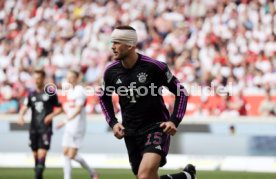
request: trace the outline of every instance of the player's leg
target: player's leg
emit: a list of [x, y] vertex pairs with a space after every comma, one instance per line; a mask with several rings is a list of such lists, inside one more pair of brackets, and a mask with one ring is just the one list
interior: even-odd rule
[[[146, 162], [142, 163], [139, 169], [139, 172], [142, 171], [142, 176], [146, 176], [143, 178], [147, 178], [149, 175], [150, 177], [149, 178], [153, 178], [155, 179], [157, 174], [158, 168], [155, 170], [152, 167], [156, 166], [156, 162], [160, 161], [159, 162], [157, 166], [163, 167], [166, 163], [166, 156], [168, 153], [170, 142], [170, 136], [164, 133], [162, 130], [158, 129], [158, 130], [150, 132], [146, 137], [146, 141], [144, 143], [144, 153], [142, 162], [144, 159], [150, 164], [146, 165], [148, 163]], [[161, 176], [160, 179], [194, 179], [195, 177], [195, 171], [193, 174], [193, 172], [189, 170], [185, 171], [186, 167], [182, 172], [176, 174], [168, 175]], [[151, 173], [149, 170], [151, 166], [152, 170], [157, 172]], [[154, 161], [151, 164], [150, 161], [150, 160]], [[154, 153], [149, 156], [147, 156], [151, 153]], [[157, 160], [158, 157], [161, 160]]]
[[36, 179], [42, 179], [43, 177], [43, 172], [45, 168], [45, 162], [47, 153], [47, 149], [44, 149], [40, 148], [39, 150], [38, 148], [37, 155], [37, 163], [35, 173], [36, 171]]
[[77, 150], [77, 148], [68, 147], [68, 151], [67, 156], [71, 159], [73, 160], [75, 157], [77, 153], [78, 148]]
[[62, 144], [64, 151], [63, 149], [64, 157], [64, 166], [63, 170], [64, 174], [64, 179], [71, 179], [72, 167], [70, 155], [73, 155], [71, 154], [70, 153], [70, 149], [74, 144], [74, 138], [71, 133], [65, 130], [63, 137]]
[[81, 155], [78, 154], [78, 150], [80, 147], [84, 137], [84, 132], [83, 134], [79, 134], [74, 137], [73, 144], [72, 159], [73, 159], [77, 162], [86, 170], [87, 170], [91, 178], [96, 179], [98, 178], [95, 169], [91, 168], [88, 164], [81, 156]]
[[64, 147], [63, 151], [64, 157], [64, 166], [63, 170], [64, 174], [64, 179], [71, 179], [72, 166], [71, 165], [71, 160], [69, 156], [69, 149], [68, 147]]
[[142, 160], [139, 167], [137, 178], [140, 179], [159, 179], [158, 173], [158, 169], [160, 165], [161, 160], [161, 156], [159, 154], [153, 153], [145, 153], [143, 156]]
[[87, 170], [91, 178], [96, 178], [97, 175], [95, 169], [91, 168], [88, 164], [78, 153], [78, 148], [69, 148], [68, 155], [69, 158], [74, 160], [80, 164], [85, 170]]
[[43, 178], [43, 174], [45, 167], [45, 163], [47, 152], [50, 149], [51, 133], [47, 132], [45, 133], [39, 134], [37, 135], [38, 141], [37, 159], [37, 163], [35, 171], [37, 179], [41, 179]]
[[37, 154], [37, 150], [33, 150], [34, 164], [35, 162], [34, 169], [35, 171], [38, 161]]
[[29, 135], [29, 145], [32, 150], [33, 155], [34, 159], [34, 165], [35, 163], [34, 168], [35, 170], [37, 163], [37, 158], [38, 142], [38, 138], [36, 133], [34, 133], [30, 132]]
[[140, 164], [142, 160], [142, 151], [141, 146], [136, 138], [137, 137], [131, 137], [125, 136], [124, 138], [126, 147], [128, 152], [129, 161], [131, 166], [132, 171], [136, 177], [137, 177]]
[[184, 169], [183, 171], [175, 174], [171, 174], [160, 176], [160, 179], [196, 179], [196, 170], [194, 166], [190, 164], [188, 164]]
[[185, 167], [183, 171], [175, 174], [171, 174], [165, 175], [159, 177], [158, 174], [158, 169], [160, 165], [161, 160], [163, 160], [161, 155], [160, 155], [156, 153], [145, 153], [143, 156], [143, 158], [140, 165], [137, 178], [140, 179], [195, 179], [195, 177], [196, 171], [194, 166], [190, 164], [189, 164]]
[[30, 132], [29, 135], [29, 145], [32, 150], [34, 159], [34, 170], [36, 176], [36, 170], [38, 163], [38, 156], [37, 154], [39, 142], [39, 135], [35, 132]]

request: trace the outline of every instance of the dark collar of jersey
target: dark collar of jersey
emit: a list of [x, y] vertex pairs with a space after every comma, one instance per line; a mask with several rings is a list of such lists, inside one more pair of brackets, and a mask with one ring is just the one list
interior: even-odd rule
[[138, 53], [136, 54], [138, 54], [138, 58], [136, 62], [135, 63], [132, 68], [125, 68], [122, 64], [122, 62], [120, 62], [120, 64], [125, 71], [130, 71], [135, 68], [140, 61], [140, 60], [142, 57], [142, 55]]
[[44, 90], [40, 91], [41, 92], [37, 91], [36, 87], [35, 89], [29, 89], [28, 93], [30, 97], [31, 96], [39, 94], [43, 94], [44, 92]]

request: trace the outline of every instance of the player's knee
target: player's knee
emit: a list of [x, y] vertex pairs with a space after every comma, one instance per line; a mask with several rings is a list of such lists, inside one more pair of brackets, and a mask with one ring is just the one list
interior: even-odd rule
[[138, 173], [138, 177], [136, 178], [141, 179], [150, 179], [150, 175], [146, 173]]
[[64, 149], [63, 152], [64, 156], [68, 156], [69, 152], [69, 150], [68, 149]]
[[67, 157], [71, 159], [72, 161], [75, 157], [77, 155], [73, 152], [68, 152], [67, 155]]
[[68, 153], [67, 150], [64, 150], [63, 152], [64, 156], [67, 156]]
[[76, 157], [72, 155], [69, 155], [68, 158], [72, 160]]
[[36, 160], [38, 160], [38, 164], [42, 165], [43, 167], [45, 164], [46, 157], [41, 157]]
[[154, 173], [151, 171], [146, 169], [146, 170], [139, 171], [137, 177], [139, 179], [152, 179], [152, 176], [154, 176]]

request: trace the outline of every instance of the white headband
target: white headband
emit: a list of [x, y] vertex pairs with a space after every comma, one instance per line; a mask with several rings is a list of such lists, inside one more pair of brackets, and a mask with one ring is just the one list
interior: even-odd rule
[[117, 42], [132, 46], [136, 46], [137, 42], [137, 36], [136, 31], [127, 29], [117, 29], [113, 30], [113, 31], [111, 35], [111, 42]]

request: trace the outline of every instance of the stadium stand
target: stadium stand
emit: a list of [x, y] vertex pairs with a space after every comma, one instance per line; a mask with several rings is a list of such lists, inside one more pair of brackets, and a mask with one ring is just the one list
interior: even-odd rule
[[[31, 78], [32, 72], [35, 67], [42, 67], [47, 71], [48, 82], [55, 83], [60, 90], [61, 84], [68, 69], [75, 66], [80, 66], [83, 73], [83, 85], [95, 87], [101, 85], [102, 73], [107, 64], [112, 60], [109, 37], [112, 30], [115, 26], [126, 24], [133, 26], [138, 32], [139, 42], [138, 47], [139, 51], [160, 61], [166, 62], [170, 67], [172, 71], [184, 84], [188, 88], [195, 86], [207, 87], [213, 85], [216, 90], [219, 85], [224, 86], [231, 84], [232, 96], [223, 97], [216, 95], [211, 96], [201, 95], [191, 95], [187, 113], [194, 116], [225, 115], [237, 116], [242, 115], [276, 115], [276, 94], [276, 3], [272, 0], [161, 0], [157, 1], [137, 0], [128, 1], [122, 0], [83, 0], [79, 1], [67, 0], [11, 0], [7, 1], [0, 1], [0, 114], [16, 113], [28, 89], [33, 88], [34, 84]], [[92, 114], [100, 112], [99, 105], [95, 96], [89, 96], [87, 110]], [[168, 94], [165, 98], [167, 104], [171, 109], [173, 104], [171, 98]], [[270, 106], [269, 113], [262, 110], [268, 110], [266, 106]], [[63, 96], [59, 96], [64, 100]]]

